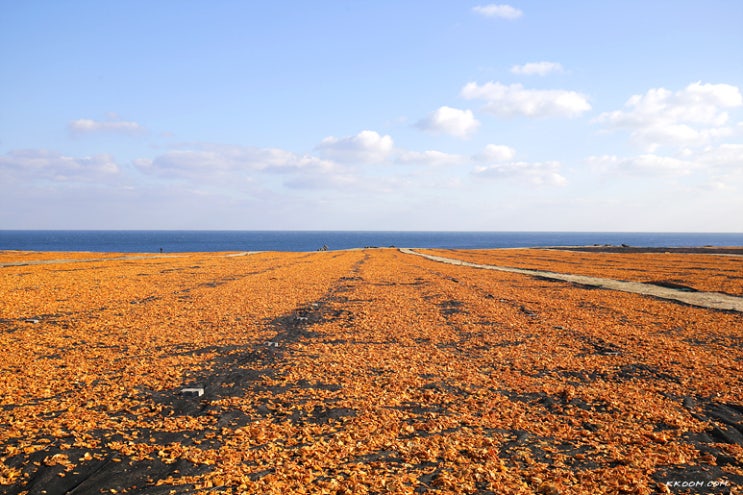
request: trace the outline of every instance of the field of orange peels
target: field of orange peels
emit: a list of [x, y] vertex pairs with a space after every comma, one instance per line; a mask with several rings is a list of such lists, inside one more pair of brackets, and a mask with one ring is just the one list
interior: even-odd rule
[[124, 256], [128, 256], [117, 253], [102, 253], [80, 252], [48, 252], [26, 251], [0, 251], [0, 265], [9, 264], [14, 265], [33, 264], [42, 262], [61, 261], [73, 260], [78, 261], [93, 259], [109, 259]]
[[[10, 493], [258, 493], [627, 493], [736, 492], [743, 483], [743, 314], [700, 309], [630, 294], [584, 288], [517, 275], [442, 264], [386, 248], [360, 251], [312, 253], [263, 253], [237, 257], [211, 253], [1, 267], [0, 274], [0, 395], [0, 489]], [[202, 396], [181, 394], [184, 387], [203, 388]], [[558, 262], [548, 270], [566, 271]]]
[[737, 296], [743, 296], [743, 255], [676, 253], [672, 251], [663, 254], [630, 252], [626, 253], [581, 252], [556, 248], [551, 249], [446, 250], [442, 249], [426, 249], [421, 252], [477, 263], [609, 278], [620, 280], [648, 283], [654, 283], [671, 287], [688, 287], [698, 291], [719, 292]]

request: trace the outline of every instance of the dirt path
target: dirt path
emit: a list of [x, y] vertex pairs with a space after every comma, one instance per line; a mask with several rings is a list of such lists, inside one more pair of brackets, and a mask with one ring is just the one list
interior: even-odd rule
[[636, 282], [630, 282], [604, 278], [567, 274], [545, 271], [473, 263], [455, 259], [420, 253], [414, 250], [401, 248], [399, 252], [423, 257], [430, 260], [450, 264], [476, 268], [522, 274], [537, 277], [563, 281], [600, 288], [634, 293], [683, 302], [690, 305], [714, 309], [743, 312], [743, 298], [712, 292], [692, 292]]

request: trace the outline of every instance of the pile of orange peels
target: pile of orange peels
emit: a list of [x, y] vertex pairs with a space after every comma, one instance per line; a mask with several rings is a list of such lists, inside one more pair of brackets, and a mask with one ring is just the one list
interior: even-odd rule
[[[365, 493], [714, 493], [743, 487], [743, 314], [692, 307], [633, 294], [587, 288], [520, 275], [438, 263], [390, 248], [310, 253], [208, 253], [141, 256], [58, 253], [2, 253], [0, 261], [0, 489], [12, 494], [31, 493]], [[732, 257], [713, 262], [695, 255], [621, 255], [506, 250], [486, 252], [440, 251], [441, 255], [483, 263], [628, 279], [672, 280], [691, 287], [742, 293], [729, 271], [741, 263]], [[202, 389], [204, 394], [183, 393], [184, 389]]]

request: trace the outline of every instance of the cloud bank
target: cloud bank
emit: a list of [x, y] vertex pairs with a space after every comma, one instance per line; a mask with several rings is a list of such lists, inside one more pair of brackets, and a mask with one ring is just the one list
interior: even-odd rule
[[512, 160], [515, 156], [516, 152], [514, 148], [504, 145], [500, 145], [488, 144], [482, 152], [474, 156], [474, 158], [479, 161], [503, 161]]
[[490, 144], [485, 147], [483, 151], [473, 156], [474, 161], [485, 162], [489, 164], [476, 166], [473, 172], [474, 177], [489, 179], [512, 179], [532, 185], [561, 186], [567, 184], [567, 179], [559, 173], [561, 165], [558, 161], [538, 162], [514, 161], [516, 150], [510, 146]]
[[511, 67], [510, 72], [519, 75], [532, 75], [545, 76], [551, 73], [561, 73], [565, 71], [560, 63], [542, 61], [540, 62], [527, 63], [522, 65], [516, 65]]
[[567, 184], [567, 179], [559, 173], [561, 165], [558, 161], [538, 162], [530, 162], [516, 161], [477, 167], [474, 172], [475, 176], [492, 179], [518, 179], [534, 185], [562, 186]]
[[591, 109], [587, 96], [574, 91], [526, 89], [520, 84], [505, 85], [499, 82], [489, 82], [482, 85], [470, 81], [461, 91], [461, 95], [466, 99], [477, 99], [485, 101], [484, 110], [496, 116], [505, 117], [523, 116], [530, 117], [577, 117]]
[[396, 159], [397, 163], [406, 164], [422, 165], [431, 166], [439, 166], [456, 165], [466, 163], [467, 159], [461, 155], [451, 154], [435, 150], [428, 150], [423, 152], [411, 151], [404, 151], [400, 152]]
[[74, 181], [92, 182], [116, 175], [121, 171], [111, 155], [107, 154], [79, 157], [67, 156], [55, 151], [39, 149], [37, 150], [13, 150], [0, 157], [0, 171], [9, 178], [24, 179], [42, 179], [61, 182]]
[[420, 129], [435, 133], [442, 133], [461, 138], [466, 138], [472, 135], [479, 127], [480, 123], [474, 116], [472, 110], [462, 110], [446, 106], [442, 106], [417, 123], [416, 126]]
[[128, 135], [134, 135], [144, 133], [146, 129], [136, 122], [119, 120], [113, 115], [109, 120], [101, 121], [90, 119], [78, 119], [73, 121], [68, 124], [68, 129], [72, 135], [77, 136], [100, 133], [110, 133]]
[[688, 175], [697, 167], [693, 162], [672, 157], [650, 154], [644, 154], [639, 156], [627, 157], [621, 157], [613, 155], [591, 156], [586, 161], [594, 170], [600, 173], [627, 174], [641, 176], [671, 176]]
[[697, 81], [676, 92], [663, 88], [650, 89], [644, 94], [631, 96], [625, 104], [623, 109], [600, 114], [595, 120], [610, 130], [628, 130], [632, 141], [651, 152], [662, 146], [701, 146], [734, 133], [734, 128], [729, 125], [729, 117], [727, 110], [743, 106], [743, 97], [738, 87], [726, 84], [703, 84]]
[[472, 9], [474, 12], [485, 17], [499, 18], [509, 20], [514, 20], [522, 17], [523, 13], [522, 11], [507, 4], [487, 4], [489, 5], [476, 6]]
[[325, 137], [316, 149], [323, 156], [337, 161], [343, 163], [372, 163], [385, 161], [390, 155], [394, 148], [394, 143], [392, 139], [389, 135], [381, 135], [375, 131], [365, 130], [354, 136], [339, 138], [333, 136]]

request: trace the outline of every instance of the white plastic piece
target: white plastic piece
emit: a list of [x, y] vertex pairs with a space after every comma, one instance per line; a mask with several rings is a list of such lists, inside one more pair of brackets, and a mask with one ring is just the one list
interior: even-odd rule
[[196, 387], [192, 388], [183, 388], [181, 391], [182, 395], [189, 396], [199, 397], [203, 395], [204, 393], [204, 388], [202, 387]]

